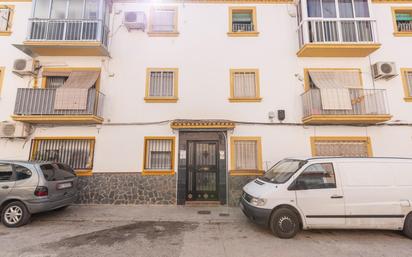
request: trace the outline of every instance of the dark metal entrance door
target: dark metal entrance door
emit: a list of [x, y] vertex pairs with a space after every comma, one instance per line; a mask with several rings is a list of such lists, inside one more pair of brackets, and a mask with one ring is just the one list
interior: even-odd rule
[[218, 141], [188, 141], [187, 164], [188, 175], [187, 178], [187, 195], [186, 199], [189, 201], [198, 200], [205, 200], [209, 201], [218, 200], [218, 173], [219, 169], [218, 160]]

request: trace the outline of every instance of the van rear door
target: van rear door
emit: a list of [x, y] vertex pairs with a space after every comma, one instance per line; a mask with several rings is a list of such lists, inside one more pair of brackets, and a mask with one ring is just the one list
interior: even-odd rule
[[295, 190], [296, 194], [297, 205], [304, 215], [307, 224], [310, 228], [335, 227], [342, 227], [345, 223], [345, 209], [343, 195], [340, 183], [339, 176], [336, 175], [333, 163], [329, 162], [321, 163], [312, 164], [305, 168], [295, 181], [292, 187]]

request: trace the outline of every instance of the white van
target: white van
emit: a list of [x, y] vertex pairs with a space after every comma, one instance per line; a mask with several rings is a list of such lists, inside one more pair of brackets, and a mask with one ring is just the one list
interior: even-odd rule
[[246, 185], [240, 203], [240, 207], [248, 218], [257, 223], [269, 226], [274, 234], [282, 238], [293, 238], [300, 229], [379, 229], [402, 230], [407, 237], [412, 238], [412, 159], [400, 158], [366, 158], [322, 157], [317, 158], [295, 158], [285, 159], [277, 163], [262, 176]]

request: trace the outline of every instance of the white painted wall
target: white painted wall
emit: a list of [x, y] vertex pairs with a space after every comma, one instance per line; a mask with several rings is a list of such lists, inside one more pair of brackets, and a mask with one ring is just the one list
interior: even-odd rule
[[[339, 68], [361, 68], [365, 88], [381, 88], [387, 90], [390, 110], [394, 120], [399, 120], [405, 123], [412, 123], [412, 103], [405, 103], [402, 82], [399, 76], [389, 81], [372, 82], [369, 65], [377, 61], [395, 61], [399, 67], [412, 67], [412, 38], [393, 37], [391, 6], [402, 6], [402, 4], [372, 4], [372, 13], [377, 20], [382, 47], [368, 58], [297, 58], [296, 18], [289, 16], [290, 4], [248, 4], [244, 6], [257, 6], [258, 37], [228, 37], [228, 4], [167, 4], [178, 6], [179, 12], [178, 30], [181, 34], [177, 37], [148, 37], [146, 33], [139, 31], [128, 32], [122, 24], [122, 14], [113, 15], [119, 11], [132, 10], [142, 10], [149, 13], [150, 4], [117, 3], [113, 5], [110, 45], [111, 58], [93, 57], [39, 57], [40, 62], [45, 65], [63, 65], [69, 67], [102, 67], [101, 90], [106, 96], [104, 106], [104, 115], [106, 126], [78, 126], [38, 127], [27, 142], [19, 140], [0, 140], [0, 158], [27, 159], [30, 148], [30, 139], [37, 136], [96, 136], [94, 172], [140, 172], [142, 168], [144, 136], [162, 136], [177, 135], [168, 124], [140, 126], [136, 125], [120, 126], [113, 123], [150, 122], [177, 119], [228, 119], [238, 121], [269, 122], [267, 112], [281, 109], [286, 109], [286, 122], [300, 123], [302, 116], [300, 95], [303, 91], [303, 83], [296, 78], [295, 74], [303, 75], [303, 69], [312, 67]], [[347, 126], [295, 126], [239, 125], [228, 135], [243, 136], [262, 136], [263, 161], [275, 161], [288, 156], [311, 155], [309, 136], [371, 136], [374, 156], [412, 156], [412, 126], [351, 127]], [[0, 37], [0, 66], [6, 66], [6, 74], [0, 101], [0, 120], [8, 120], [13, 111], [17, 88], [31, 86], [28, 79], [22, 79], [11, 73], [12, 60], [26, 56], [11, 45], [23, 43], [27, 32], [27, 21], [30, 15], [31, 3], [6, 3], [16, 5], [12, 37]], [[146, 71], [147, 67], [158, 67], [179, 68], [179, 101], [175, 103], [144, 103]], [[262, 103], [229, 103], [229, 68], [259, 68]]]

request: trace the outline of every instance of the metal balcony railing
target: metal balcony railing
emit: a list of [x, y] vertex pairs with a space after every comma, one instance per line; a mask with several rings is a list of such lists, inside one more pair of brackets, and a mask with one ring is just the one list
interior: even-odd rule
[[[351, 109], [340, 110], [328, 109], [323, 108], [322, 103], [321, 89], [310, 89], [301, 95], [302, 99], [303, 111], [303, 117], [306, 117], [314, 115], [389, 115], [389, 110], [387, 102], [386, 90], [382, 89], [348, 89], [349, 91], [351, 105]], [[348, 97], [343, 95], [336, 100], [345, 101], [344, 97]]]
[[412, 21], [397, 21], [397, 24], [398, 32], [412, 32]]
[[47, 19], [31, 18], [29, 21], [29, 25], [28, 40], [33, 41], [96, 41], [100, 42], [107, 47], [108, 35], [108, 28], [103, 22], [103, 20], [79, 19]]
[[326, 43], [330, 44], [357, 43], [378, 43], [376, 21], [368, 18], [344, 19], [327, 19], [309, 18], [301, 22], [298, 29], [299, 43], [300, 48], [307, 44]]
[[55, 109], [56, 89], [45, 89], [23, 88], [19, 88], [17, 92], [16, 100], [15, 104], [14, 115], [84, 115], [94, 115], [102, 118], [102, 110], [104, 98], [104, 94], [100, 92], [93, 88], [89, 89], [87, 97], [87, 104], [85, 109]]
[[232, 25], [232, 31], [235, 32], [253, 32], [254, 30], [254, 25], [251, 23], [245, 24], [247, 23], [235, 23], [235, 21]]

